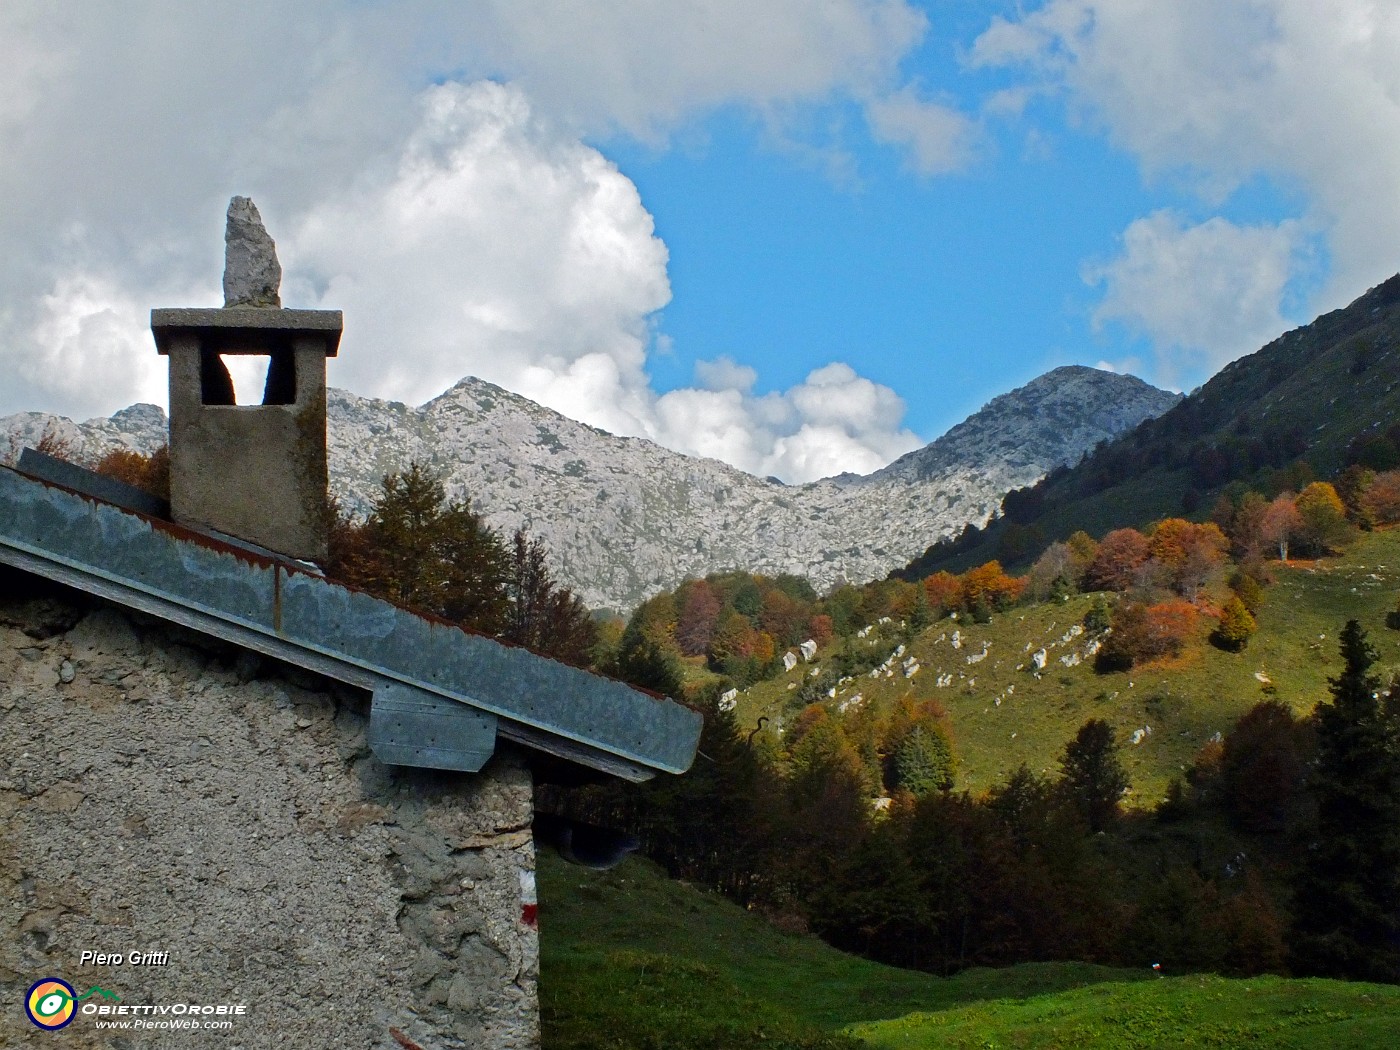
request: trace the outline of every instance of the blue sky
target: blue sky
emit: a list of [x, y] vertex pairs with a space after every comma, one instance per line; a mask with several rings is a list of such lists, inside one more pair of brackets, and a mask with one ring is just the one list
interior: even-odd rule
[[780, 390], [800, 382], [815, 362], [848, 361], [863, 375], [896, 389], [909, 405], [908, 424], [920, 436], [935, 436], [993, 397], [1058, 365], [1126, 356], [1133, 348], [1123, 333], [1091, 333], [1092, 291], [1080, 277], [1080, 261], [1111, 249], [1117, 232], [1150, 205], [1131, 164], [1095, 138], [1065, 133], [1052, 156], [1025, 159], [1014, 140], [999, 144], [973, 171], [929, 179], [912, 174], [896, 152], [852, 135], [847, 141], [858, 175], [840, 182], [774, 148], [751, 123], [731, 117], [710, 123], [711, 140], [703, 151], [656, 153], [619, 144], [608, 151], [639, 188], [671, 253], [672, 302], [659, 313], [659, 329], [672, 340], [673, 352], [653, 359], [656, 385], [663, 390], [691, 382], [694, 360], [726, 354], [759, 369], [759, 391]]
[[875, 468], [944, 431], [990, 399], [1060, 364], [1100, 364], [1185, 390], [1282, 331], [1350, 300], [1400, 267], [1400, 8], [1383, 0], [1079, 0], [937, 4], [900, 0], [695, 0], [400, 2], [313, 0], [295, 7], [256, 0], [233, 22], [208, 7], [137, 0], [124, 9], [17, 2], [0, 8], [0, 414], [38, 408], [82, 417], [164, 397], [164, 371], [145, 326], [150, 307], [218, 303], [223, 208], [233, 193], [254, 196], [282, 253], [286, 304], [344, 309], [348, 330], [331, 381], [365, 395], [421, 403], [466, 374], [486, 378], [591, 424], [792, 481]]

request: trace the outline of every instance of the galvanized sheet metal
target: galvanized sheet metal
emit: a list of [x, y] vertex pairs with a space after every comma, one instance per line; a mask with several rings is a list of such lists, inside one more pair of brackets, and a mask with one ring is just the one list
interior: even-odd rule
[[546, 748], [575, 758], [579, 748], [615, 755], [624, 769], [632, 765], [678, 773], [690, 767], [698, 741], [701, 715], [673, 702], [652, 697], [623, 684], [420, 616], [273, 560], [221, 545], [208, 538], [24, 476], [10, 469], [0, 469], [0, 546], [111, 584], [114, 593], [130, 589], [227, 625], [322, 656], [342, 672], [326, 672], [347, 681], [390, 680], [431, 692], [520, 725], [518, 735], [501, 726], [502, 735], [540, 739], [559, 738], [560, 748]]
[[373, 695], [368, 735], [371, 750], [383, 763], [416, 767], [473, 772], [479, 771], [494, 753], [497, 721], [496, 717], [413, 687], [395, 683], [376, 690]]

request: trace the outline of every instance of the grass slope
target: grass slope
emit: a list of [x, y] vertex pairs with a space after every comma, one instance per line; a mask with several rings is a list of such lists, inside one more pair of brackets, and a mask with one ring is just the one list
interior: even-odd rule
[[1322, 1050], [1366, 1050], [1395, 1045], [1400, 1038], [1400, 988], [1325, 980], [1289, 980], [1271, 976], [1231, 981], [1208, 974], [1128, 984], [1107, 983], [1022, 1001], [985, 1003], [935, 1014], [921, 1013], [894, 1020], [857, 1026], [849, 1031], [879, 1050], [1061, 1048], [1068, 1050], [1158, 1050], [1163, 1047], [1199, 1047], [1318, 1048]]
[[547, 1050], [771, 1046], [838, 1047], [850, 1045], [832, 1036], [837, 1029], [855, 1022], [898, 1017], [913, 1011], [938, 1011], [987, 1000], [1013, 1000], [1104, 981], [1132, 980], [1133, 972], [1088, 964], [1031, 964], [1002, 970], [971, 970], [950, 979], [885, 966], [838, 952], [812, 936], [784, 932], [720, 897], [671, 880], [652, 863], [634, 857], [612, 871], [599, 872], [568, 865], [548, 852], [538, 859], [541, 912], [541, 1004]]
[[833, 950], [812, 937], [784, 932], [723, 899], [669, 879], [654, 865], [636, 858], [607, 873], [568, 866], [549, 853], [539, 857], [541, 912], [541, 1000], [545, 1050], [736, 1050], [760, 1045], [775, 1050], [853, 1050], [857, 1048], [1050, 1048], [1269, 1047], [1368, 1048], [1395, 1045], [1400, 1038], [1400, 987], [1266, 977], [1236, 980], [1200, 975], [1154, 980], [1147, 973], [1081, 964], [1029, 964], [997, 970], [971, 970], [949, 979], [877, 965]]
[[[1069, 637], [1093, 601], [1089, 596], [1015, 609], [981, 625], [943, 619], [912, 640], [905, 655], [918, 659], [921, 670], [906, 680], [898, 660], [888, 676], [859, 676], [838, 688], [836, 697], [824, 701], [834, 710], [846, 704], [890, 704], [903, 695], [936, 699], [949, 711], [959, 763], [958, 788], [981, 792], [1024, 763], [1032, 770], [1054, 775], [1065, 743], [1088, 718], [1105, 718], [1115, 727], [1135, 799], [1146, 808], [1158, 803], [1172, 777], [1180, 775], [1214, 733], [1226, 733], [1243, 713], [1270, 693], [1302, 714], [1327, 695], [1327, 678], [1340, 670], [1336, 636], [1347, 619], [1359, 618], [1380, 653], [1383, 674], [1400, 668], [1400, 633], [1384, 628], [1385, 617], [1400, 590], [1400, 529], [1367, 534], [1340, 558], [1276, 568], [1277, 583], [1268, 589], [1259, 631], [1242, 654], [1225, 653], [1205, 643], [1214, 618], [1203, 616], [1199, 640], [1182, 657], [1115, 674], [1096, 674], [1086, 653], [1087, 636]], [[798, 685], [831, 654], [819, 653], [814, 662], [740, 694], [737, 711], [742, 727], [751, 728], [762, 715], [774, 722], [791, 721]], [[1037, 675], [1030, 658], [1042, 646], [1047, 652], [1047, 667]], [[888, 652], [895, 642], [876, 633], [870, 645]], [[1134, 731], [1150, 729], [1134, 744]]]

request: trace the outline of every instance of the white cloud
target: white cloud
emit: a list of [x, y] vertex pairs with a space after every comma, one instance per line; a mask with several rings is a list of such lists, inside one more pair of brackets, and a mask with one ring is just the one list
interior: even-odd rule
[[758, 378], [756, 370], [749, 366], [738, 364], [726, 355], [712, 361], [699, 360], [695, 365], [696, 380], [701, 388], [710, 391], [734, 390], [745, 394], [752, 389]]
[[1157, 377], [1172, 384], [1203, 366], [1211, 373], [1241, 355], [1252, 352], [1288, 327], [1278, 308], [1302, 242], [1298, 222], [1288, 221], [1276, 226], [1239, 226], [1219, 217], [1191, 226], [1172, 211], [1160, 211], [1132, 223], [1123, 233], [1123, 252], [1109, 263], [1084, 267], [1085, 281], [1105, 288], [1104, 298], [1092, 316], [1097, 328], [1113, 320], [1151, 338], [1156, 348]]
[[[812, 371], [803, 382], [789, 389], [758, 396], [751, 393], [741, 366], [732, 376], [738, 383], [670, 391], [656, 400], [654, 436], [670, 447], [723, 460], [759, 476], [776, 476], [790, 482], [806, 482], [842, 472], [869, 473], [922, 444], [917, 436], [900, 426], [906, 406], [893, 390], [858, 375], [850, 366], [837, 361]], [[716, 376], [714, 371], [697, 366], [697, 371]]]
[[602, 155], [535, 115], [521, 90], [489, 82], [433, 87], [421, 98], [422, 122], [408, 139], [395, 168], [309, 208], [284, 245], [289, 299], [354, 309], [336, 382], [418, 404], [470, 373], [531, 396], [559, 398], [557, 379], [564, 378], [596, 398], [601, 368], [616, 385], [645, 385], [646, 317], [668, 302], [667, 253], [633, 184]]
[[906, 87], [896, 92], [867, 102], [866, 112], [873, 136], [879, 142], [902, 146], [908, 150], [911, 165], [919, 174], [927, 176], [962, 170], [972, 160], [977, 129], [966, 116], [954, 108], [922, 99], [912, 87]]
[[[1106, 129], [1115, 141], [1135, 154], [1149, 174], [1185, 176], [1207, 202], [1218, 205], [1239, 185], [1261, 174], [1306, 197], [1304, 221], [1326, 235], [1331, 270], [1328, 283], [1311, 308], [1323, 309], [1342, 304], [1395, 271], [1400, 256], [1400, 88], [1400, 6], [1376, 0], [1052, 0], [1014, 22], [998, 18], [976, 43], [970, 56], [974, 65], [1019, 67], [1028, 70], [1041, 89], [1062, 92], [1073, 109]], [[1265, 237], [1271, 257], [1244, 282], [1254, 292], [1283, 292], [1273, 269], [1282, 250], [1277, 237]], [[1249, 328], [1269, 314], [1268, 305], [1251, 301]]]
[[[217, 304], [223, 207], [234, 192], [254, 196], [283, 255], [287, 304], [346, 308], [348, 330], [331, 379], [364, 393], [420, 401], [466, 374], [478, 374], [601, 427], [709, 450], [766, 470], [829, 473], [879, 459], [899, 421], [837, 423], [828, 458], [775, 454], [776, 441], [801, 433], [801, 415], [779, 395], [750, 396], [758, 375], [748, 366], [720, 360], [700, 369], [689, 422], [682, 420], [685, 391], [658, 397], [645, 370], [649, 352], [666, 352], [651, 317], [668, 300], [667, 253], [633, 184], [580, 136], [620, 132], [662, 143], [665, 134], [722, 106], [745, 106], [776, 126], [799, 107], [882, 98], [899, 88], [899, 63], [927, 32], [926, 18], [905, 0], [774, 0], [759, 6], [732, 0], [679, 5], [640, 0], [598, 6], [498, 0], [465, 5], [415, 0], [388, 6], [317, 0], [295, 5], [249, 0], [234, 17], [218, 9], [141, 0], [118, 7], [70, 7], [17, 0], [0, 7], [0, 337], [0, 413], [35, 407], [81, 415], [111, 411], [137, 399], [164, 401], [164, 370], [145, 325], [150, 306]], [[734, 394], [737, 410], [719, 412], [717, 394]]]
[[921, 40], [928, 27], [924, 15], [904, 0], [766, 0], [761, 5], [741, 0], [717, 0], [680, 4], [656, 0], [616, 0], [607, 4], [560, 5], [539, 0], [489, 0], [452, 9], [452, 43], [488, 73], [516, 81], [551, 112], [588, 131], [614, 128], [645, 137], [666, 131], [696, 111], [737, 103], [771, 108], [839, 94], [858, 95], [878, 91], [896, 79], [899, 60]]
[[165, 402], [167, 393], [166, 364], [156, 355], [149, 327], [149, 312], [125, 291], [100, 275], [77, 272], [60, 275], [51, 291], [41, 296], [26, 355], [16, 355], [12, 363], [18, 379], [37, 389], [53, 390], [70, 401], [79, 417], [99, 413], [112, 388], [128, 393], [132, 401]]

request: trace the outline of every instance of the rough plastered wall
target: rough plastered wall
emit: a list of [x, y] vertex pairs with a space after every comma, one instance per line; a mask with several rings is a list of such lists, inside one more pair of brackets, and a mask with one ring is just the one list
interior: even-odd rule
[[[517, 755], [501, 754], [478, 776], [387, 769], [370, 756], [365, 739], [369, 699], [316, 678], [0, 568], [0, 1046], [96, 1047], [509, 1048], [537, 1046], [537, 935], [522, 906], [533, 899], [532, 791], [529, 773]], [[97, 1016], [80, 1013], [63, 1032], [43, 1032], [28, 1021], [23, 1004], [30, 985], [48, 975], [64, 978], [80, 996], [96, 985], [120, 998], [91, 995], [78, 1006], [245, 1005], [228, 1030], [97, 1029]], [[81, 963], [84, 950], [122, 956], [121, 965]], [[171, 1010], [125, 1016], [170, 1020]]]

